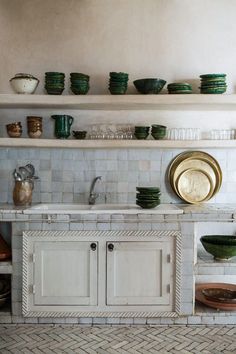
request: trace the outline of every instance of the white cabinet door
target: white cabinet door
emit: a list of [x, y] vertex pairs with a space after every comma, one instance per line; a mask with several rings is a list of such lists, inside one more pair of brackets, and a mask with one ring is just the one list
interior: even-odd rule
[[107, 305], [168, 305], [172, 301], [170, 300], [173, 278], [173, 265], [170, 258], [172, 252], [173, 242], [169, 241], [141, 242], [127, 242], [117, 242], [107, 243]]
[[34, 305], [97, 305], [97, 243], [83, 242], [60, 241], [52, 242], [46, 240], [44, 241], [35, 241], [33, 246], [34, 248], [34, 260], [33, 273], [34, 283], [33, 287], [34, 291]]

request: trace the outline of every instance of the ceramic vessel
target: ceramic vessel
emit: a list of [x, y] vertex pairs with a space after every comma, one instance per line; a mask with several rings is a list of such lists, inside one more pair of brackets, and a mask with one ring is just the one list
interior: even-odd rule
[[10, 81], [12, 87], [16, 93], [21, 94], [33, 94], [35, 91], [39, 83], [39, 80], [33, 76], [29, 74], [18, 73], [20, 74], [16, 74], [15, 77], [11, 78]]
[[55, 121], [55, 136], [60, 139], [65, 139], [69, 137], [70, 135], [70, 129], [73, 122], [74, 118], [68, 115], [52, 115], [51, 118], [53, 118]]
[[27, 206], [31, 205], [32, 201], [32, 194], [33, 188], [34, 186], [32, 181], [28, 181], [26, 180], [24, 181], [15, 181], [15, 184], [13, 192], [13, 200], [15, 205], [18, 206]]
[[42, 134], [42, 117], [30, 116], [27, 117], [27, 122], [28, 134], [30, 138], [39, 138]]
[[15, 122], [13, 123], [7, 124], [6, 126], [7, 132], [10, 138], [11, 137], [16, 138], [21, 136], [22, 134], [22, 127], [21, 122]]
[[236, 256], [236, 236], [220, 235], [205, 235], [200, 238], [200, 240], [202, 244], [206, 251], [214, 256], [214, 259], [219, 260], [226, 260]]

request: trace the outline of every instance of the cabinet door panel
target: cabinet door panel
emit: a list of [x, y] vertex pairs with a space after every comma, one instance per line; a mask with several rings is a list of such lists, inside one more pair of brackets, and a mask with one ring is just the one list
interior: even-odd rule
[[139, 305], [143, 304], [150, 305], [159, 304], [168, 305], [170, 302], [170, 283], [172, 280], [172, 266], [169, 262], [169, 255], [171, 251], [171, 244], [167, 242], [113, 242], [114, 248], [112, 251], [107, 250], [107, 305]]
[[61, 242], [35, 242], [34, 246], [35, 258], [34, 270], [35, 288], [35, 305], [40, 305], [44, 304], [51, 305], [97, 305], [97, 251], [90, 250], [90, 242]]

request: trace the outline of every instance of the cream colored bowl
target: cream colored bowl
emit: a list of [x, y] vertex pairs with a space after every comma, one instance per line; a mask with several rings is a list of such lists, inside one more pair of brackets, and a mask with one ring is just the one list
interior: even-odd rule
[[10, 81], [12, 87], [15, 92], [19, 94], [33, 94], [35, 91], [39, 83], [39, 80], [33, 76], [29, 74], [16, 74], [15, 77], [11, 78]]

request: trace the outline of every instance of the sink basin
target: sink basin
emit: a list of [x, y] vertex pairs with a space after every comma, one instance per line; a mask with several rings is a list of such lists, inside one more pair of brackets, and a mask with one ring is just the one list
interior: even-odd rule
[[43, 204], [38, 204], [24, 210], [25, 215], [26, 214], [59, 214], [74, 213], [78, 213], [78, 211], [87, 211], [91, 209], [91, 206], [83, 204], [80, 204], [72, 203], [73, 204], [59, 203], [45, 204], [41, 203]]
[[182, 214], [183, 210], [174, 205], [170, 204], [162, 204], [152, 209], [144, 209], [134, 204], [103, 204], [91, 205], [71, 203], [72, 204], [60, 203], [53, 203], [45, 204], [43, 203], [35, 205], [24, 210], [24, 214], [88, 214], [93, 213], [97, 214], [101, 213], [112, 214], [118, 213], [129, 214]]

